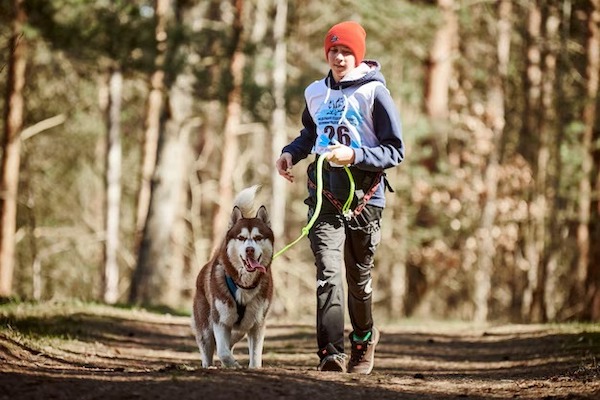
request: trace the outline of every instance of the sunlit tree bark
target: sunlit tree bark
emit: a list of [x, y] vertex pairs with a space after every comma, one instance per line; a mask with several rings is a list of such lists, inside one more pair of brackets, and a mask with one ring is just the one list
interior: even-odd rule
[[13, 15], [9, 48], [8, 82], [6, 95], [4, 127], [5, 127], [2, 157], [2, 163], [0, 170], [0, 297], [9, 297], [12, 293], [12, 286], [14, 266], [15, 240], [17, 209], [17, 199], [20, 165], [21, 131], [23, 123], [23, 114], [24, 106], [23, 89], [25, 85], [25, 77], [27, 46], [23, 31], [27, 17], [25, 9], [24, 0], [13, 0], [11, 6]]
[[244, 39], [243, 10], [244, 0], [235, 0], [234, 4], [233, 39], [233, 50], [230, 65], [231, 88], [228, 95], [226, 117], [223, 133], [222, 158], [219, 178], [218, 197], [219, 201], [216, 206], [216, 211], [213, 217], [213, 248], [219, 245], [225, 230], [233, 200], [233, 176], [239, 154], [238, 132], [241, 120], [242, 108], [242, 93], [243, 73], [246, 60], [244, 52], [245, 37]]
[[[597, 131], [597, 116], [600, 64], [600, 0], [591, 0], [591, 8], [587, 19], [588, 36], [587, 41], [586, 96], [582, 118], [584, 125], [582, 141], [582, 173], [579, 188], [579, 223], [577, 233], [577, 240], [579, 255], [576, 275], [578, 288], [585, 288], [579, 293], [585, 293], [583, 317], [595, 321], [600, 321], [600, 251], [598, 247], [600, 236], [600, 202], [598, 198], [600, 191], [600, 157], [598, 149], [594, 149], [592, 142], [600, 137]], [[592, 184], [595, 181], [595, 199], [592, 203]], [[597, 205], [591, 218], [591, 207], [593, 203]], [[592, 243], [596, 244], [595, 249], [591, 250]], [[594, 165], [594, 154], [596, 154], [596, 164]], [[594, 170], [597, 176], [596, 180], [593, 175]], [[595, 228], [590, 230], [590, 226]]]
[[[540, 133], [539, 122], [541, 106], [542, 78], [540, 39], [542, 35], [542, 15], [539, 0], [535, 0], [528, 9], [527, 22], [527, 36], [525, 86], [526, 93], [522, 139], [521, 151], [530, 162], [537, 167], [537, 158], [538, 140]], [[540, 220], [544, 218], [543, 210], [545, 198], [536, 196], [537, 190], [533, 190], [529, 202], [529, 220], [524, 227], [524, 237], [525, 257], [528, 263], [528, 280], [524, 295], [523, 308], [523, 315], [530, 316], [539, 274], [538, 266], [541, 261], [541, 256], [543, 249], [543, 241], [540, 242], [539, 237]], [[541, 183], [537, 182], [536, 187], [540, 187]], [[534, 175], [538, 173], [536, 168]]]
[[121, 117], [120, 119], [123, 84], [123, 79], [121, 71], [113, 66], [109, 74], [108, 91], [108, 104], [106, 116], [107, 126], [107, 135], [105, 185], [106, 189], [105, 224], [103, 294], [104, 301], [113, 305], [118, 299], [119, 270], [117, 256], [120, 244], [119, 233], [120, 223], [121, 177], [122, 148], [121, 143]]
[[[276, 0], [276, 15], [273, 29], [273, 33], [275, 44], [274, 59], [273, 82], [273, 94], [275, 105], [272, 116], [271, 127], [271, 131], [273, 135], [272, 145], [273, 159], [273, 164], [280, 154], [281, 150], [286, 143], [287, 138], [286, 129], [286, 113], [285, 92], [287, 68], [287, 58], [286, 60], [287, 49], [285, 40], [288, 0]], [[272, 184], [272, 189], [273, 195], [272, 200], [271, 215], [272, 226], [275, 237], [283, 237], [284, 229], [285, 217], [286, 195], [285, 180], [281, 178], [273, 167]]]
[[537, 321], [546, 321], [555, 317], [558, 311], [554, 301], [562, 285], [556, 281], [557, 276], [557, 257], [559, 256], [561, 239], [560, 224], [557, 218], [553, 218], [560, 210], [558, 191], [561, 166], [560, 150], [562, 130], [561, 126], [560, 84], [558, 66], [561, 49], [561, 11], [557, 2], [550, 2], [547, 6], [544, 24], [545, 30], [545, 50], [543, 59], [544, 79], [542, 90], [543, 121], [541, 127], [544, 131], [540, 144], [540, 154], [538, 164], [539, 169], [544, 169], [544, 182], [543, 195], [546, 203], [544, 224], [541, 230], [541, 238], [544, 242], [544, 247], [539, 269], [537, 287], [543, 289], [536, 292], [541, 295], [545, 298], [534, 299], [534, 304], [540, 304], [539, 308], [532, 317]]
[[555, 160], [550, 160], [551, 146], [554, 136], [556, 120], [554, 86], [556, 82], [556, 55], [551, 44], [558, 43], [558, 27], [559, 21], [556, 8], [546, 4], [541, 23], [545, 45], [541, 55], [541, 73], [543, 78], [540, 82], [540, 100], [537, 114], [537, 126], [534, 131], [539, 139], [536, 157], [536, 164], [534, 196], [531, 206], [535, 248], [535, 263], [531, 267], [537, 270], [535, 274], [535, 281], [530, 282], [533, 286], [530, 310], [530, 319], [535, 322], [545, 322], [547, 318], [547, 302], [546, 287], [548, 276], [548, 265], [551, 249], [549, 248], [550, 240], [549, 223], [552, 210], [552, 202], [550, 197], [551, 189], [550, 181], [551, 176], [550, 171], [554, 166]]
[[179, 228], [179, 223], [183, 217], [181, 207], [182, 197], [185, 193], [184, 187], [187, 181], [189, 140], [190, 133], [195, 126], [193, 119], [188, 119], [191, 115], [191, 100], [188, 89], [193, 83], [193, 76], [181, 75], [169, 90], [168, 103], [173, 112], [161, 129], [158, 162], [153, 180], [148, 216], [143, 233], [139, 252], [138, 261], [131, 285], [130, 301], [139, 304], [159, 304], [173, 306], [179, 306], [183, 269], [182, 260], [175, 256], [181, 253], [175, 248], [182, 245], [181, 240], [176, 234]]
[[500, 0], [497, 5], [498, 9], [496, 54], [497, 70], [490, 73], [488, 97], [485, 119], [485, 127], [491, 131], [491, 141], [489, 159], [484, 174], [484, 182], [486, 194], [479, 226], [477, 234], [478, 244], [477, 270], [475, 274], [475, 307], [474, 320], [478, 322], [488, 321], [489, 313], [488, 303], [491, 297], [493, 264], [495, 253], [494, 241], [492, 232], [495, 222], [497, 211], [497, 196], [500, 155], [505, 123], [505, 115], [504, 106], [505, 102], [504, 89], [504, 84], [507, 77], [510, 49], [512, 0]]
[[[143, 230], [136, 268], [133, 275], [129, 297], [130, 302], [137, 304], [156, 305], [181, 306], [183, 288], [190, 286], [184, 279], [184, 264], [182, 247], [187, 245], [182, 229], [184, 223], [188, 177], [192, 160], [190, 138], [200, 124], [195, 112], [193, 93], [191, 88], [195, 87], [197, 80], [191, 64], [187, 64], [178, 69], [166, 69], [167, 97], [161, 118], [164, 122], [160, 125], [157, 164], [152, 179], [150, 200], [147, 219]], [[194, 15], [201, 14], [203, 3], [189, 7], [184, 6], [175, 13], [178, 26], [190, 26]], [[187, 54], [188, 59], [194, 59], [191, 49], [184, 43], [175, 43], [176, 48]]]
[[140, 186], [138, 192], [136, 210], [136, 247], [138, 247], [146, 220], [150, 201], [151, 181], [156, 165], [161, 109], [163, 104], [164, 90], [164, 64], [167, 48], [167, 14], [170, 4], [170, 0], [155, 0], [155, 34], [156, 48], [155, 65], [149, 81], [150, 87], [146, 105], [144, 140], [140, 174]]
[[427, 63], [425, 90], [425, 108], [428, 115], [433, 118], [445, 119], [448, 115], [449, 88], [453, 69], [453, 59], [456, 46], [458, 31], [458, 20], [454, 8], [455, 3], [454, 0], [438, 0], [437, 3], [442, 15], [442, 23], [436, 32], [434, 40]]

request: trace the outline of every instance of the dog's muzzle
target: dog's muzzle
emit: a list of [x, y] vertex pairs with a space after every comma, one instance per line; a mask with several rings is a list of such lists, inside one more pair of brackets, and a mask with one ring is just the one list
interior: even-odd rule
[[261, 264], [260, 261], [261, 256], [258, 257], [258, 261], [255, 257], [255, 251], [254, 247], [248, 246], [245, 251], [245, 258], [242, 257], [243, 264], [248, 272], [253, 272], [257, 270], [262, 271], [260, 272], [266, 273], [266, 267]]

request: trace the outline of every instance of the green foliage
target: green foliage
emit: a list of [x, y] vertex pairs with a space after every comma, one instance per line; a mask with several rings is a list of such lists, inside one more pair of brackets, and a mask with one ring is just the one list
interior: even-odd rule
[[68, 53], [70, 57], [86, 63], [96, 63], [100, 61], [115, 60], [126, 70], [130, 67], [147, 69], [153, 64], [153, 56], [152, 52], [154, 40], [153, 19], [141, 16], [140, 5], [130, 1], [107, 1], [91, 2], [76, 0], [49, 1], [31, 0], [27, 3], [30, 23], [38, 28], [40, 33], [56, 48]]

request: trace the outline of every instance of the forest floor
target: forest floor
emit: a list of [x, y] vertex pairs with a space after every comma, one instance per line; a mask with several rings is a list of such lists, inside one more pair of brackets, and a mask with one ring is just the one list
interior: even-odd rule
[[[382, 334], [376, 354], [376, 367], [369, 376], [316, 371], [316, 355], [314, 351], [314, 328], [309, 325], [279, 323], [270, 319], [265, 342], [264, 367], [259, 370], [201, 369], [198, 351], [190, 329], [188, 317], [95, 305], [69, 304], [34, 305], [14, 304], [0, 305], [0, 399], [236, 399], [308, 399], [312, 400], [367, 399], [600, 399], [600, 325], [510, 325], [475, 327], [466, 324], [437, 322], [421, 323], [409, 322], [380, 326]], [[245, 341], [236, 347], [235, 354], [242, 363], [248, 363]]]

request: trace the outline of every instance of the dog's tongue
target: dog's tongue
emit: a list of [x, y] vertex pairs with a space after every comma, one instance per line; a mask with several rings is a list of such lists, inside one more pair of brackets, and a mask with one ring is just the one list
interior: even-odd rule
[[252, 258], [248, 257], [246, 260], [249, 267], [249, 271], [259, 270], [264, 273], [266, 273], [266, 268], [261, 264], [257, 261]]

